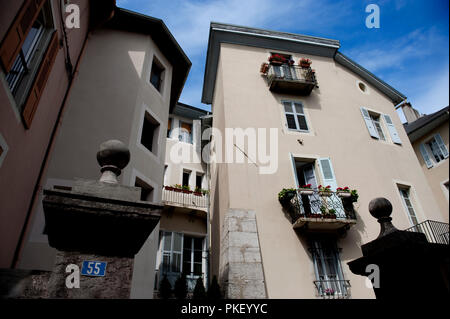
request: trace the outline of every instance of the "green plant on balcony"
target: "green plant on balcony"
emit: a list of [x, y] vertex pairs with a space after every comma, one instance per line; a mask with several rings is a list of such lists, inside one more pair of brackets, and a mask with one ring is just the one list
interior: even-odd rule
[[336, 217], [336, 210], [334, 209], [329, 209], [325, 215], [324, 217], [327, 218], [331, 219], [335, 219]]
[[178, 184], [176, 184], [172, 186], [174, 191], [177, 192], [181, 192], [183, 188], [182, 189], [182, 185]]
[[319, 185], [318, 188], [320, 197], [321, 196], [331, 196], [332, 194], [331, 187], [330, 185], [326, 186]]
[[283, 188], [278, 194], [278, 199], [280, 203], [284, 206], [286, 206], [296, 194], [296, 189], [292, 188]]
[[343, 187], [345, 188], [339, 187], [336, 189], [336, 193], [339, 197], [344, 198], [352, 197], [351, 196], [351, 191], [349, 187]]
[[358, 202], [357, 201], [359, 197], [357, 190], [355, 189], [356, 190], [351, 190], [351, 194], [350, 198], [352, 203], [354, 202]]
[[182, 188], [183, 193], [192, 193], [192, 191], [191, 191], [189, 186], [187, 185], [183, 185]]

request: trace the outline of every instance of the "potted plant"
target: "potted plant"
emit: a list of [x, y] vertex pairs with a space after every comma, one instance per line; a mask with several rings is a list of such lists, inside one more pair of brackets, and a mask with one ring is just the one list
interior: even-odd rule
[[315, 192], [314, 191], [311, 187], [311, 184], [307, 184], [302, 186], [299, 188], [299, 193], [303, 195], [311, 195]]
[[204, 196], [209, 194], [209, 190], [206, 190], [202, 189], [201, 191]]
[[293, 188], [284, 188], [278, 193], [278, 197], [279, 201], [283, 206], [287, 205], [296, 194], [296, 190]]
[[201, 196], [203, 195], [202, 190], [201, 188], [197, 187], [196, 187], [194, 191], [194, 195], [197, 196]]
[[299, 62], [299, 65], [304, 68], [309, 68], [312, 62], [310, 59], [306, 58], [301, 58]]
[[269, 68], [269, 64], [267, 63], [262, 63], [260, 70], [260, 73], [265, 74], [267, 74], [267, 72]]
[[336, 210], [334, 209], [329, 209], [325, 215], [324, 217], [330, 219], [336, 219]]
[[334, 295], [334, 290], [331, 288], [327, 288], [328, 289], [325, 289], [324, 293], [326, 294], [324, 295], [330, 296]]
[[318, 190], [319, 188], [319, 194], [320, 196], [324, 196], [328, 197], [332, 195], [331, 187], [330, 185], [326, 186], [319, 185]]
[[173, 190], [176, 192], [182, 192], [182, 186], [180, 184], [176, 184], [173, 186]]
[[191, 191], [189, 186], [187, 185], [183, 185], [182, 188], [183, 193], [188, 194], [189, 194], [193, 192]]
[[351, 196], [351, 191], [348, 186], [343, 188], [339, 187], [336, 189], [336, 193], [339, 197], [344, 198], [352, 197]]

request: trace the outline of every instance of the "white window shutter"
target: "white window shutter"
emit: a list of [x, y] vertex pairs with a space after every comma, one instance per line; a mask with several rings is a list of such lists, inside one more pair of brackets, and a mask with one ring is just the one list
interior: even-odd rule
[[389, 115], [385, 114], [384, 116], [389, 132], [393, 143], [400, 144], [402, 144], [400, 138], [396, 129]]
[[438, 145], [441, 150], [443, 155], [444, 155], [444, 158], [448, 158], [449, 155], [448, 150], [440, 134], [436, 134], [434, 137]]
[[422, 142], [419, 147], [420, 151], [425, 163], [426, 163], [427, 168], [429, 168], [433, 167], [433, 164], [431, 160], [424, 144]]
[[322, 180], [323, 182], [322, 186], [326, 186], [330, 185], [332, 191], [336, 191], [337, 185], [337, 184], [330, 158], [319, 158], [319, 160], [318, 161], [322, 176]]
[[379, 139], [379, 135], [374, 126], [372, 121], [366, 108], [362, 107], [361, 106], [361, 110], [363, 118], [365, 122], [370, 135], [375, 138]]
[[296, 166], [295, 163], [295, 159], [293, 155], [291, 154], [293, 153], [289, 153], [290, 156], [293, 169], [294, 177], [296, 186], [294, 187], [298, 188], [300, 187], [298, 179]]
[[193, 141], [195, 148], [196, 152], [200, 152], [201, 150], [201, 120], [193, 120]]

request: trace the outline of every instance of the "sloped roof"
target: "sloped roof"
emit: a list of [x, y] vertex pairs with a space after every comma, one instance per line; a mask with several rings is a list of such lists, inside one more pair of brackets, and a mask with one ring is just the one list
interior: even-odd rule
[[440, 110], [431, 114], [423, 116], [413, 122], [409, 123], [404, 123], [403, 125], [406, 132], [412, 143], [413, 142], [433, 129], [442, 123], [449, 120], [449, 105]]
[[202, 102], [207, 104], [211, 104], [214, 91], [220, 47], [220, 43], [229, 43], [278, 50], [308, 54], [333, 58], [336, 62], [353, 71], [382, 92], [391, 99], [395, 105], [406, 99], [406, 96], [401, 93], [379, 78], [349, 58], [338, 51], [340, 47], [340, 42], [336, 40], [282, 32], [252, 28], [234, 25], [211, 22], [203, 87]]

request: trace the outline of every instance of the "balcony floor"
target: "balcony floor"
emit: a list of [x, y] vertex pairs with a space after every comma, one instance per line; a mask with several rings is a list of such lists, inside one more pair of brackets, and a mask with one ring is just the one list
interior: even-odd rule
[[317, 218], [303, 217], [299, 217], [293, 225], [293, 229], [302, 228], [306, 228], [309, 230], [319, 230], [330, 231], [337, 230], [342, 228], [351, 226], [357, 223], [357, 219], [339, 219]]

